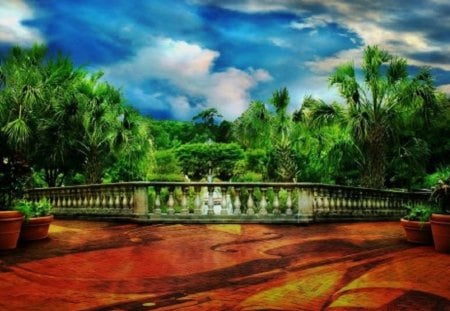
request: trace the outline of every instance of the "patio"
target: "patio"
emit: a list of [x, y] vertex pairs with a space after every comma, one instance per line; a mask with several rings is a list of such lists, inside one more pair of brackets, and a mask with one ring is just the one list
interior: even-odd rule
[[94, 221], [57, 220], [51, 225], [50, 238], [44, 241], [22, 244], [14, 251], [0, 251], [0, 310], [325, 310], [450, 310], [450, 255], [437, 253], [432, 246], [418, 246], [407, 243], [398, 221], [330, 224], [316, 224], [307, 226], [250, 224], [204, 225], [115, 223]]

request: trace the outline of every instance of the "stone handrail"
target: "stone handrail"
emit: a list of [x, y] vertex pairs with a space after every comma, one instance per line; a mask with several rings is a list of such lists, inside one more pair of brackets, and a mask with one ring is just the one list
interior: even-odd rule
[[255, 222], [282, 223], [300, 223], [357, 220], [377, 220], [398, 219], [405, 214], [405, 205], [414, 205], [428, 200], [429, 192], [406, 192], [310, 183], [254, 183], [232, 182], [129, 182], [123, 183], [103, 184], [31, 189], [25, 193], [30, 200], [37, 200], [45, 196], [54, 204], [54, 214], [58, 216], [75, 217], [89, 217], [98, 216], [110, 219], [114, 218], [135, 219], [151, 222]]

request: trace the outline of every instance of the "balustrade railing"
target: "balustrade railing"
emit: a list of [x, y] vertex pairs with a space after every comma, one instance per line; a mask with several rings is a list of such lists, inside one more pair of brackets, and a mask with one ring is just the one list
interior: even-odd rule
[[405, 214], [405, 204], [412, 205], [428, 200], [429, 192], [404, 192], [308, 183], [258, 183], [154, 182], [131, 182], [121, 183], [33, 189], [28, 190], [26, 195], [32, 200], [37, 200], [45, 196], [54, 204], [54, 215], [73, 217], [82, 216], [99, 216], [109, 218], [135, 218], [152, 222], [239, 222], [300, 223], [347, 220], [367, 220], [398, 219]]

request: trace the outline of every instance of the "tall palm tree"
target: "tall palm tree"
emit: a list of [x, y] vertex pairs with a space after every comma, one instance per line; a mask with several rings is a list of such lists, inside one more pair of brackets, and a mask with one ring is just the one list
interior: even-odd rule
[[[337, 105], [318, 105], [313, 114], [316, 120], [338, 121], [347, 126], [356, 144], [363, 153], [363, 159], [361, 177], [361, 184], [368, 187], [383, 187], [385, 183], [388, 150], [395, 145], [403, 112], [410, 107], [433, 107], [435, 99], [434, 89], [428, 69], [424, 69], [417, 75], [411, 79], [407, 72], [407, 63], [405, 59], [391, 55], [375, 46], [368, 46], [364, 51], [362, 68], [363, 82], [358, 81], [353, 63], [347, 63], [338, 67], [329, 79], [330, 85], [337, 86], [339, 92], [346, 102], [346, 106], [344, 110]], [[324, 115], [328, 116], [324, 120]]]
[[275, 107], [275, 117], [273, 118], [272, 131], [272, 139], [274, 142], [270, 158], [271, 168], [268, 172], [275, 173], [274, 177], [282, 181], [292, 181], [299, 173], [296, 153], [293, 147], [292, 126], [292, 120], [287, 111], [290, 101], [289, 93], [286, 87], [273, 92], [270, 102]]
[[245, 112], [233, 122], [232, 131], [234, 139], [242, 146], [245, 148], [256, 149], [265, 149], [270, 148], [271, 144], [270, 135], [271, 137], [271, 130], [270, 125], [272, 118], [264, 103], [260, 101], [253, 101]]

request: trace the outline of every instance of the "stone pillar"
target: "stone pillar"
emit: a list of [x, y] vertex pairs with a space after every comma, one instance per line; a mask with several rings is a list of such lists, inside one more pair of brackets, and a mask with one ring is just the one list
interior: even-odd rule
[[146, 218], [148, 215], [148, 195], [147, 186], [137, 186], [134, 188], [133, 197], [133, 213], [134, 217], [141, 218]]
[[312, 188], [299, 188], [298, 207], [298, 215], [299, 221], [305, 221], [309, 222], [313, 221], [314, 217], [314, 212], [313, 205], [314, 201], [313, 190]]

